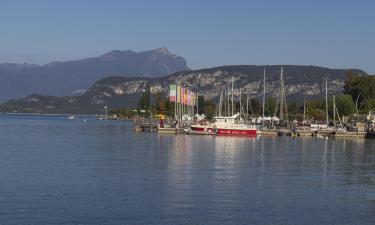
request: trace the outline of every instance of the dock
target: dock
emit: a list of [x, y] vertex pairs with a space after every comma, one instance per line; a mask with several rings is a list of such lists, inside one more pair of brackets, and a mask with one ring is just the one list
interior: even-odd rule
[[179, 134], [184, 133], [184, 129], [182, 128], [165, 127], [161, 128], [159, 127], [158, 129], [158, 133], [167, 134]]
[[168, 124], [164, 124], [164, 126], [162, 127], [160, 127], [160, 122], [156, 120], [140, 118], [134, 120], [134, 126], [133, 130], [137, 132], [156, 132], [164, 134], [179, 134], [184, 133], [184, 131], [183, 127], [172, 127]]
[[[263, 136], [288, 136], [295, 137], [299, 136], [304, 137], [331, 138], [370, 138], [375, 139], [375, 132], [361, 132], [359, 131], [355, 132], [345, 131], [347, 132], [342, 131], [326, 130], [296, 130], [292, 131], [291, 129], [283, 128], [278, 129], [264, 129], [259, 133]], [[162, 128], [157, 121], [153, 120], [135, 120], [134, 123], [134, 131], [139, 132], [157, 132], [161, 134], [184, 134], [184, 127], [172, 127], [166, 123]]]
[[[300, 136], [305, 137], [309, 136], [318, 137], [342, 138], [375, 138], [375, 132], [349, 132], [325, 130], [316, 130], [318, 131], [310, 130], [298, 130], [294, 131], [297, 134], [295, 135], [294, 136]], [[292, 130], [286, 129], [266, 129], [261, 131], [261, 135], [268, 136], [293, 136], [293, 134]]]
[[156, 132], [158, 129], [158, 124], [148, 123], [141, 123], [139, 124], [135, 124], [134, 126], [134, 130], [137, 132]]

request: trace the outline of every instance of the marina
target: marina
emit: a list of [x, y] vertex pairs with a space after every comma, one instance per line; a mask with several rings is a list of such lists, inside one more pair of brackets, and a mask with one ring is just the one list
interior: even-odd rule
[[[339, 132], [324, 130], [317, 131], [305, 130], [298, 130], [294, 131], [286, 129], [281, 129], [269, 130], [265, 129], [258, 132], [258, 135], [267, 136], [277, 136], [304, 137], [327, 138], [375, 138], [375, 132]], [[176, 128], [168, 127], [160, 128], [156, 120], [155, 123], [145, 124], [135, 124], [133, 129], [137, 132], [156, 132], [164, 134], [176, 134], [199, 135], [216, 135], [221, 136], [225, 135], [236, 136], [256, 136], [256, 133], [238, 133], [228, 132], [224, 130], [219, 133], [215, 133], [214, 128], [210, 127], [196, 126], [191, 126], [195, 129], [192, 130], [187, 128]]]
[[6, 1], [1, 1], [0, 80], [0, 225], [375, 225], [375, 28], [375, 1], [147, 1], [44, 1]]
[[[374, 126], [375, 118], [371, 111], [367, 117], [372, 124], [366, 127], [365, 123], [359, 121], [345, 129], [343, 128], [344, 116], [341, 116], [336, 106], [335, 99], [333, 95], [332, 112], [332, 121], [329, 116], [328, 91], [328, 79], [325, 80], [325, 121], [320, 121], [308, 120], [306, 102], [304, 98], [303, 103], [303, 116], [301, 122], [295, 119], [291, 122], [286, 98], [284, 80], [284, 72], [283, 67], [281, 67], [278, 93], [276, 97], [275, 110], [272, 117], [266, 115], [265, 111], [266, 99], [266, 69], [263, 70], [262, 92], [262, 115], [257, 118], [254, 116], [249, 95], [243, 94], [247, 97], [244, 104], [241, 89], [236, 88], [233, 76], [219, 96], [218, 104], [215, 113], [217, 114], [208, 120], [204, 114], [199, 114], [199, 104], [198, 91], [194, 92], [178, 84], [171, 84], [169, 87], [169, 94], [168, 98], [174, 107], [174, 115], [169, 118], [160, 113], [158, 120], [147, 118], [137, 117], [134, 121], [134, 130], [138, 132], [145, 131], [157, 132], [167, 134], [211, 135], [222, 136], [255, 136], [259, 135], [272, 136], [277, 136], [304, 137], [309, 136], [317, 138], [375, 138]], [[235, 102], [235, 94], [239, 101]]]

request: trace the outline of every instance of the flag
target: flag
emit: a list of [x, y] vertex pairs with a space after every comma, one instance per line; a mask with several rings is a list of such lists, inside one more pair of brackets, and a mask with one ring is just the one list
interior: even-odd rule
[[190, 90], [188, 90], [187, 101], [187, 105], [189, 105], [190, 107], [191, 103], [191, 94]]
[[190, 105], [193, 105], [191, 106], [195, 105], [195, 93], [194, 92], [190, 92], [190, 97], [191, 95], [190, 100]]
[[176, 102], [177, 96], [176, 89], [176, 85], [170, 85], [169, 100], [171, 102]]
[[187, 105], [187, 102], [188, 98], [187, 100], [188, 95], [188, 91], [185, 87], [184, 92], [184, 104]]
[[176, 95], [177, 99], [176, 97], [177, 100], [176, 101], [180, 103], [181, 101], [180, 102], [181, 98], [181, 88], [178, 84], [177, 88], [177, 92]]
[[180, 103], [184, 104], [184, 94], [185, 92], [183, 87], [181, 87], [180, 90]]

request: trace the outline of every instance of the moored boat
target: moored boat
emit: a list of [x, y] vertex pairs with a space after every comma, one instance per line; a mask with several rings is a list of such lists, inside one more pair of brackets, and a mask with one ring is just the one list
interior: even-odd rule
[[215, 117], [214, 130], [216, 135], [243, 136], [255, 136], [259, 133], [255, 125], [248, 125], [244, 123], [241, 119], [240, 114], [236, 114], [232, 116], [221, 116]]
[[70, 115], [67, 119], [71, 120], [75, 119], [75, 116], [74, 115]]
[[215, 134], [215, 130], [213, 125], [211, 124], [192, 124], [186, 131], [186, 133], [193, 134], [209, 135], [213, 135]]

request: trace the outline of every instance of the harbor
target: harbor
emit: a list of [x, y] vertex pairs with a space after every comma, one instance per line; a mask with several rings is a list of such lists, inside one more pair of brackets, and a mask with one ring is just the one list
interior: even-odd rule
[[284, 81], [285, 77], [283, 67], [280, 67], [280, 74], [279, 87], [274, 104], [274, 110], [272, 115], [266, 115], [266, 69], [263, 70], [262, 91], [261, 95], [262, 103], [261, 115], [256, 115], [253, 111], [252, 100], [250, 96], [240, 88], [236, 87], [235, 81], [233, 77], [229, 79], [227, 85], [225, 85], [219, 95], [214, 115], [209, 118], [199, 108], [200, 103], [198, 99], [204, 99], [198, 97], [199, 89], [193, 92], [187, 87], [177, 84], [171, 84], [169, 87], [168, 100], [173, 107], [173, 114], [168, 116], [160, 112], [157, 116], [146, 118], [137, 116], [134, 120], [134, 130], [137, 132], [156, 132], [164, 134], [212, 135], [219, 136], [256, 136], [260, 135], [271, 136], [309, 137], [322, 138], [375, 138], [374, 126], [375, 120], [375, 116], [371, 110], [366, 117], [359, 116], [357, 102], [356, 105], [356, 114], [350, 117], [340, 114], [334, 96], [330, 99], [328, 93], [329, 88], [327, 78], [324, 82], [325, 101], [324, 112], [325, 119], [318, 120], [313, 117], [309, 117], [307, 101], [303, 98], [303, 111], [300, 120], [293, 118], [289, 115]]
[[[296, 131], [285, 129], [277, 129], [273, 130], [267, 129], [263, 129], [265, 130], [260, 130], [258, 135], [267, 136], [279, 136], [302, 137], [327, 138], [371, 138], [371, 139], [375, 138], [375, 132], [359, 132], [361, 131], [353, 132], [348, 131], [346, 132], [342, 132], [323, 130], [312, 131], [310, 130], [296, 130]], [[187, 132], [188, 127], [175, 128], [171, 127], [165, 127], [161, 128], [157, 120], [152, 123], [134, 124], [134, 131], [139, 132], [157, 132], [161, 134], [169, 134], [192, 135], [204, 135], [201, 133]], [[213, 132], [212, 135], [216, 135]], [[243, 136], [249, 136], [248, 134]]]

